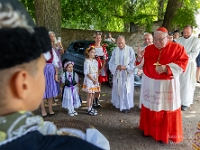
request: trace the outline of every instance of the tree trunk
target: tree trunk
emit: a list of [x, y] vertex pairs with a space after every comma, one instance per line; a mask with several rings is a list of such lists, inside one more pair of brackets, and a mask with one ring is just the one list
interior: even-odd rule
[[136, 33], [138, 30], [138, 25], [133, 22], [130, 22], [130, 32]]
[[128, 23], [124, 23], [124, 32], [130, 32], [130, 24]]
[[164, 6], [165, 0], [158, 0], [158, 21], [159, 21], [163, 20], [164, 14]]
[[181, 0], [169, 0], [167, 6], [163, 22], [162, 26], [168, 29], [168, 31], [170, 31], [172, 27], [171, 28], [171, 23], [172, 19], [176, 13], [176, 10], [180, 8], [182, 3], [181, 4]]
[[61, 36], [61, 11], [60, 0], [34, 0], [35, 4], [36, 16], [36, 24], [39, 26], [43, 26], [47, 28], [48, 30], [53, 31], [56, 35], [57, 36]]

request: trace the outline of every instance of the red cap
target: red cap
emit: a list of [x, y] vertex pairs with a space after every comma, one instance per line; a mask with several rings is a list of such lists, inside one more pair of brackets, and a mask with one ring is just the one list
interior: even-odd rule
[[165, 28], [163, 27], [158, 28], [156, 31], [160, 31], [163, 32], [168, 33], [168, 30]]

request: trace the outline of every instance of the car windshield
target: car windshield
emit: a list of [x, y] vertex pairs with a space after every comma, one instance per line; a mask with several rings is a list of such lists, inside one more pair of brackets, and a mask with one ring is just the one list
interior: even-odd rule
[[75, 44], [74, 42], [73, 48], [74, 52], [75, 52], [82, 55], [84, 54], [84, 43], [76, 42]]

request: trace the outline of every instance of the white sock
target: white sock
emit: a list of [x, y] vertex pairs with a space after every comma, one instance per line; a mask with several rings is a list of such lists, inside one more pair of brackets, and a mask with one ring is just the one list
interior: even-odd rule
[[92, 107], [91, 105], [88, 109], [88, 111], [90, 111]]

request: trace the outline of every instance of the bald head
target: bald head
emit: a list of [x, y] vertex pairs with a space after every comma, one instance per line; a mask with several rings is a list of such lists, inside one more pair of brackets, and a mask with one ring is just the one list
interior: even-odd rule
[[117, 46], [121, 49], [123, 49], [125, 46], [125, 40], [124, 36], [121, 36], [121, 35], [117, 37]]
[[148, 33], [147, 32], [144, 36], [144, 44], [147, 46], [153, 44], [153, 38], [152, 34]]

